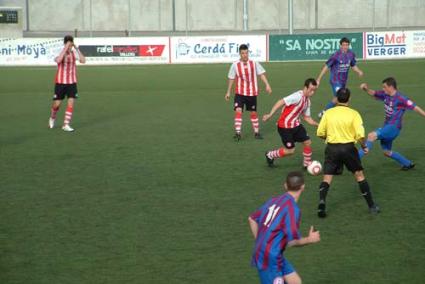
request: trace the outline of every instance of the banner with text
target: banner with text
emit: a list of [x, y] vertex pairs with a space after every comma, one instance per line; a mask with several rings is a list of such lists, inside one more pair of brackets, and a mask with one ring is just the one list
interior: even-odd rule
[[19, 65], [23, 66], [44, 65], [55, 65], [54, 58], [59, 54], [63, 47], [63, 39], [53, 38], [28, 38], [10, 39], [0, 38], [0, 66], [10, 66]]
[[246, 44], [249, 46], [250, 54], [250, 58], [257, 61], [267, 61], [267, 39], [266, 35], [244, 35], [242, 36], [204, 36], [182, 37], [171, 37], [171, 63], [218, 63], [233, 62], [239, 60], [239, 54], [238, 49], [240, 44]]
[[[74, 41], [86, 58], [86, 64], [91, 65], [137, 64], [161, 64], [170, 62], [169, 49], [169, 37], [151, 37], [131, 38], [127, 37], [125, 38], [76, 38]], [[21, 38], [19, 39], [0, 39], [0, 66], [8, 66], [19, 65], [23, 66], [46, 65], [56, 65], [54, 60], [63, 48], [63, 38]]]
[[169, 37], [129, 37], [127, 38], [79, 38], [77, 42], [81, 51], [85, 56], [87, 60], [87, 64], [102, 65], [125, 64], [162, 64], [170, 62], [169, 51]]
[[350, 48], [354, 51], [358, 59], [363, 59], [363, 33], [331, 33], [327, 34], [285, 35], [269, 35], [269, 61], [282, 61], [305, 60], [326, 60], [336, 51], [341, 47], [339, 42], [341, 38], [346, 37], [350, 40], [351, 44]]
[[418, 58], [425, 57], [425, 31], [396, 31], [392, 32], [364, 32], [364, 55], [365, 59], [384, 59], [407, 58]]

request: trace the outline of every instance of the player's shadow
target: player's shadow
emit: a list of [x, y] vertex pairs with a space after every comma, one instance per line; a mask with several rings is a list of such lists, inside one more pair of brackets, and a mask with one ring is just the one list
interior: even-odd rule
[[[366, 202], [361, 194], [356, 181], [353, 178], [352, 182], [348, 182], [343, 185], [336, 185], [338, 186], [331, 185], [328, 195], [327, 209], [327, 213], [328, 217], [340, 215], [346, 213], [348, 208], [355, 214], [360, 213], [368, 214], [368, 208]], [[340, 191], [337, 197], [332, 191]]]

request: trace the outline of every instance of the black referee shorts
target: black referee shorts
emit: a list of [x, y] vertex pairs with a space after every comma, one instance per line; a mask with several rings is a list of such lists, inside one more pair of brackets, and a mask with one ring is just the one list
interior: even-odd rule
[[357, 149], [354, 145], [354, 143], [348, 143], [344, 144], [327, 144], [325, 151], [324, 174], [327, 175], [339, 175], [343, 173], [343, 166], [345, 165], [347, 169], [353, 173], [357, 171], [363, 170], [363, 168], [358, 153]]

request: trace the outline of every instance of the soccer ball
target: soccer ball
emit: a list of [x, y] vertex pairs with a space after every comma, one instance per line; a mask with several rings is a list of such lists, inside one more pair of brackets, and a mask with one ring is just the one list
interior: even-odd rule
[[308, 173], [314, 176], [318, 175], [320, 174], [322, 170], [322, 166], [320, 162], [318, 161], [313, 161], [308, 165], [307, 169]]

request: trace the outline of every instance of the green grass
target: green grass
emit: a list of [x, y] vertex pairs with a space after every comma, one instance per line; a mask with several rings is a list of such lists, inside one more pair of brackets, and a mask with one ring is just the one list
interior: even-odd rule
[[[73, 122], [76, 132], [65, 133], [58, 128], [51, 130], [46, 129], [55, 72], [54, 68], [0, 68], [0, 220], [0, 283], [258, 283], [256, 270], [249, 266], [253, 242], [247, 223], [247, 216], [268, 198], [281, 192], [282, 179], [289, 171], [300, 168], [301, 154], [299, 146], [295, 156], [277, 161], [278, 168], [267, 169], [263, 155], [265, 150], [281, 146], [274, 122], [261, 125], [265, 140], [253, 140], [248, 114], [244, 116], [244, 139], [239, 143], [233, 142], [233, 119], [232, 104], [224, 101], [228, 65], [190, 65], [123, 67], [79, 67], [79, 86], [80, 98], [76, 104]], [[424, 118], [413, 112], [405, 114], [404, 127], [393, 148], [417, 162], [417, 169], [402, 173], [396, 163], [382, 155], [378, 143], [363, 163], [374, 195], [383, 212], [377, 217], [370, 216], [352, 177], [347, 173], [335, 179], [328, 198], [329, 218], [320, 221], [316, 216], [317, 190], [321, 177], [307, 176], [307, 188], [300, 201], [303, 235], [312, 224], [321, 231], [322, 241], [318, 244], [302, 248], [288, 249], [285, 254], [301, 275], [305, 283], [423, 283], [425, 276], [424, 200], [425, 146]], [[424, 81], [425, 60], [360, 62], [359, 66], [365, 71], [365, 80], [378, 89], [383, 78], [392, 75], [398, 79], [399, 89], [425, 108]], [[265, 63], [273, 90], [273, 96], [261, 94], [259, 98], [259, 113], [267, 112], [276, 100], [300, 88], [305, 78], [318, 75], [322, 63]], [[358, 90], [359, 80], [352, 72], [349, 87], [353, 89], [352, 105], [362, 113], [367, 131], [380, 126], [383, 120], [383, 105]], [[330, 88], [326, 79], [312, 100], [314, 117], [330, 98]], [[322, 161], [324, 145], [314, 134], [314, 128], [306, 126], [313, 140], [313, 158]], [[58, 116], [62, 122], [63, 107]]]

